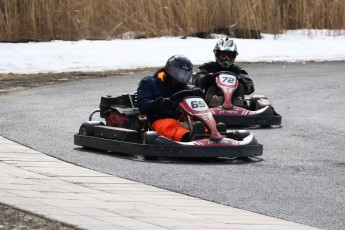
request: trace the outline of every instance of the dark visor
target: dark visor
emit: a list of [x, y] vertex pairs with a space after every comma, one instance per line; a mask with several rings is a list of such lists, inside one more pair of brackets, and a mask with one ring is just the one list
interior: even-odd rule
[[185, 84], [190, 81], [190, 80], [192, 76], [192, 72], [193, 71], [184, 69], [173, 67], [169, 67], [168, 72], [175, 80], [181, 83]]
[[217, 57], [222, 60], [231, 60], [235, 58], [236, 58], [237, 53], [234, 51], [218, 51], [217, 53]]

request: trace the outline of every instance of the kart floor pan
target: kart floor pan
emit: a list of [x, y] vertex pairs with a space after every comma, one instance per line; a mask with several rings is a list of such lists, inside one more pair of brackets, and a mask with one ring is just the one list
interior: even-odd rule
[[211, 158], [226, 157], [230, 158], [237, 157], [248, 157], [261, 156], [263, 153], [263, 146], [260, 144], [241, 146], [234, 146], [230, 148], [221, 146], [209, 147], [194, 146], [176, 145], [158, 145], [134, 143], [130, 143], [122, 141], [103, 138], [96, 137], [92, 136], [87, 136], [76, 134], [74, 137], [74, 144], [80, 146], [102, 150], [110, 152], [114, 152], [123, 154], [134, 155], [150, 156], [163, 157], [169, 157], [196, 158]]

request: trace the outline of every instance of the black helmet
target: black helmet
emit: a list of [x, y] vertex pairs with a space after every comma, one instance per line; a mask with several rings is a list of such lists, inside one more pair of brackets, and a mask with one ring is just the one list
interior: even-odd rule
[[182, 55], [175, 55], [171, 57], [170, 57], [167, 62], [165, 66], [165, 70], [168, 76], [172, 78], [179, 83], [185, 84], [189, 82], [192, 76], [193, 65], [192, 64], [190, 60], [186, 57]]
[[213, 51], [215, 55], [217, 63], [223, 67], [223, 68], [227, 68], [231, 66], [234, 62], [238, 54], [237, 49], [237, 47], [234, 41], [228, 37], [224, 38], [223, 38], [218, 41]]

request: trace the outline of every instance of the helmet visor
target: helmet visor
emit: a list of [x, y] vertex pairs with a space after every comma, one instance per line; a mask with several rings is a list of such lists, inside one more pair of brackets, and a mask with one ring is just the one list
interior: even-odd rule
[[232, 60], [236, 58], [237, 54], [237, 52], [235, 51], [217, 51], [217, 53], [216, 53], [218, 58], [221, 60]]
[[192, 70], [183, 69], [174, 67], [168, 67], [170, 68], [166, 69], [167, 73], [173, 78], [177, 81], [181, 83], [185, 84], [189, 82], [192, 76]]

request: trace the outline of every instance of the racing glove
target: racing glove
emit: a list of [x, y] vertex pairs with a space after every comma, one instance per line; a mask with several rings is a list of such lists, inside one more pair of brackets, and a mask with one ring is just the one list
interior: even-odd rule
[[200, 73], [195, 80], [195, 85], [200, 88], [203, 89], [207, 88], [214, 80], [214, 76], [212, 74], [208, 73]]
[[199, 87], [195, 87], [191, 90], [193, 90], [193, 96], [196, 96], [203, 97], [203, 92]]
[[244, 75], [238, 75], [238, 79], [239, 83], [243, 85], [244, 91], [245, 94], [248, 95], [254, 92], [255, 91], [253, 81], [251, 79]]
[[160, 97], [157, 99], [158, 103], [162, 109], [171, 109], [175, 107], [176, 105], [175, 101], [174, 103], [170, 98], [166, 98]]

